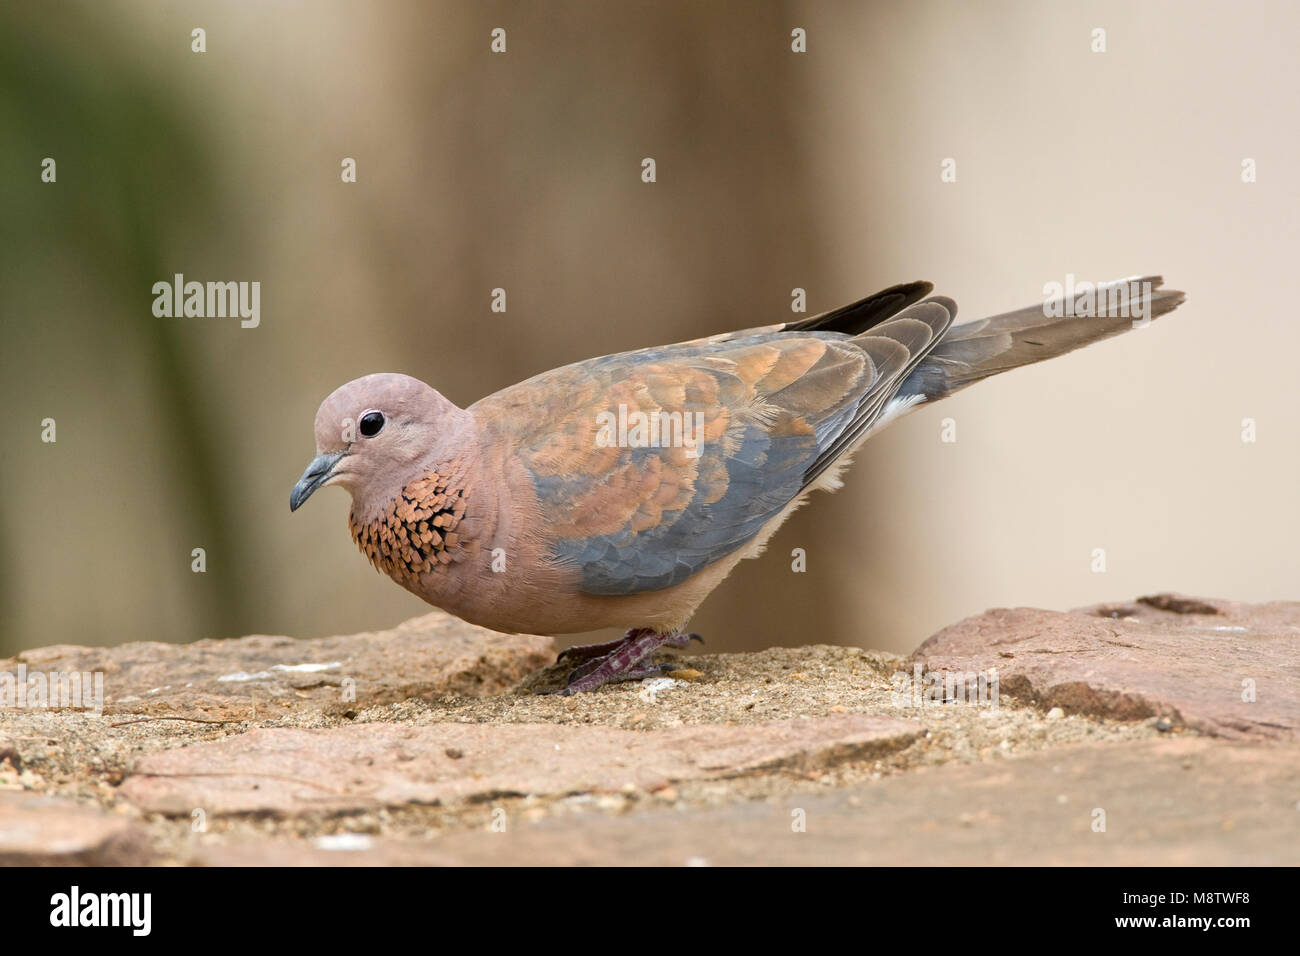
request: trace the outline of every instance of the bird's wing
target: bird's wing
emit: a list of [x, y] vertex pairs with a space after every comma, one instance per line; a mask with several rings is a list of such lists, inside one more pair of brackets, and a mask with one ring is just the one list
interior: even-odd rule
[[672, 587], [747, 543], [864, 433], [911, 370], [946, 331], [953, 313], [945, 299], [920, 303], [856, 336], [826, 331], [767, 331], [606, 356], [548, 372], [482, 400], [473, 410], [505, 435], [532, 480], [557, 563], [578, 570], [584, 594], [626, 595]]

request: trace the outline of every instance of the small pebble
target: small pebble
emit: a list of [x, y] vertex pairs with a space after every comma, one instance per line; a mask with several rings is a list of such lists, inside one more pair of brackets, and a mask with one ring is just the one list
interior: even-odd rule
[[314, 844], [317, 849], [327, 851], [360, 851], [369, 850], [373, 844], [372, 838], [366, 834], [348, 833], [324, 835], [316, 837]]

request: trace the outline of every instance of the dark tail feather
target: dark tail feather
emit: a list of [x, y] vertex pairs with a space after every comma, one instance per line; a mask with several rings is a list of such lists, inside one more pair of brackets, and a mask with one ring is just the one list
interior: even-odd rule
[[1088, 292], [1077, 293], [1072, 300], [1058, 299], [977, 321], [955, 325], [917, 367], [899, 391], [899, 396], [921, 395], [926, 402], [941, 398], [992, 375], [1052, 358], [1121, 333], [1175, 309], [1186, 296], [1180, 291], [1159, 288], [1164, 280], [1159, 275], [1098, 284], [1090, 309]]

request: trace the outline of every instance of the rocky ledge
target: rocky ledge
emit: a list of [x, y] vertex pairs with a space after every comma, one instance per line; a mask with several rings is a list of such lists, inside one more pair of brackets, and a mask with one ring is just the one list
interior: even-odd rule
[[[917, 863], [1297, 864], [1300, 857], [1300, 603], [1251, 604], [1164, 594], [1065, 612], [1030, 609], [992, 610], [939, 631], [908, 657], [823, 645], [731, 655], [682, 655], [673, 675], [568, 698], [537, 694], [563, 679], [550, 638], [498, 634], [434, 613], [385, 632], [308, 640], [262, 636], [181, 645], [134, 643], [112, 648], [48, 646], [0, 662], [0, 864], [558, 864]], [[102, 675], [102, 712], [73, 707], [36, 692], [70, 673]]]

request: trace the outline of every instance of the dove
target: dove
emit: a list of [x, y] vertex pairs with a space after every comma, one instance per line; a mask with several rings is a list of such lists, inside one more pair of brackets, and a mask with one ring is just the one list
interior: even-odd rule
[[317, 489], [336, 484], [351, 493], [350, 535], [374, 567], [420, 598], [471, 623], [504, 632], [558, 635], [615, 627], [627, 630], [622, 639], [570, 648], [560, 657], [576, 664], [562, 693], [571, 694], [660, 674], [673, 665], [651, 663], [660, 647], [686, 647], [699, 636], [684, 630], [697, 608], [741, 560], [759, 555], [768, 539], [813, 490], [836, 490], [849, 459], [865, 440], [905, 413], [995, 374], [1048, 359], [1147, 323], [1179, 306], [1185, 296], [1151, 275], [1092, 286], [1012, 312], [957, 325], [954, 300], [932, 295], [930, 282], [903, 283], [823, 315], [600, 357], [549, 370], [461, 408], [418, 379], [399, 373], [369, 374], [336, 388], [320, 405], [314, 424], [316, 455], [291, 491], [290, 509], [295, 512]]

